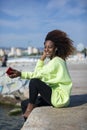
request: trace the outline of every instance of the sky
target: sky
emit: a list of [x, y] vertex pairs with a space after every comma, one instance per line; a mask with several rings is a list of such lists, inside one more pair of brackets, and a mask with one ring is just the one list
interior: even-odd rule
[[29, 46], [37, 47], [41, 47], [45, 46], [43, 45], [45, 37], [49, 31], [53, 31], [51, 30], [57, 29], [61, 30], [67, 33], [67, 34], [73, 41], [75, 48], [78, 44], [86, 46], [87, 48], [87, 16], [87, 0], [0, 0], [0, 46], [9, 47], [23, 47], [25, 48]]

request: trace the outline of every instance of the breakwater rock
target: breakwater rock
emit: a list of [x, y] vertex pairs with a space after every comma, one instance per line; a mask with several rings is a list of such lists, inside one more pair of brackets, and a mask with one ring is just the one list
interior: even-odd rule
[[0, 94], [0, 104], [5, 105], [9, 105], [14, 106], [20, 101], [16, 100], [17, 99], [13, 97], [15, 96], [8, 95], [10, 96], [2, 95]]
[[[85, 104], [83, 105], [71, 106], [67, 108], [63, 108], [59, 109], [50, 107], [45, 107], [35, 108], [30, 115], [27, 120], [24, 124], [21, 130], [86, 130], [87, 128], [87, 118], [86, 114], [87, 104]], [[78, 105], [78, 102], [77, 103]]]
[[21, 106], [21, 100], [20, 99], [16, 99], [14, 95], [1, 95], [0, 93], [0, 105], [11, 106], [12, 106], [12, 110], [7, 113], [10, 115], [15, 115], [15, 116], [22, 113]]

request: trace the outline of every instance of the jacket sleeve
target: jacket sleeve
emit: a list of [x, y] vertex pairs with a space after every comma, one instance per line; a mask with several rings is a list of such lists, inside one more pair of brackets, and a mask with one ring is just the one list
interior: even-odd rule
[[37, 64], [35, 68], [34, 72], [23, 72], [21, 73], [21, 77], [26, 79], [37, 78], [38, 78], [47, 83], [50, 84], [52, 83], [53, 84], [57, 81], [53, 80], [56, 78], [56, 74], [58, 70], [57, 71], [58, 67], [59, 66], [55, 66], [57, 65], [53, 62], [51, 63], [49, 62], [48, 64], [44, 65], [44, 62], [40, 60], [37, 62]]
[[36, 77], [37, 79], [36, 75], [38, 70], [38, 73], [42, 68], [44, 64], [44, 62], [40, 60], [38, 60], [38, 61], [35, 68], [34, 72], [21, 72], [21, 78], [28, 79], [35, 78]]

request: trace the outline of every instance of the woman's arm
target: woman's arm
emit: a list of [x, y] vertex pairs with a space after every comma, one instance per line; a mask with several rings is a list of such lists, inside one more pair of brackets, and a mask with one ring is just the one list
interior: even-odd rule
[[[10, 74], [8, 76], [11, 78], [21, 77], [21, 73], [23, 73], [17, 70], [13, 69], [12, 69]], [[46, 58], [46, 55], [44, 51], [43, 54], [40, 59], [42, 63], [40, 64], [37, 63], [36, 67], [34, 68], [38, 68], [38, 69], [42, 67], [43, 66], [43, 62]], [[25, 78], [26, 77], [28, 76], [29, 77], [28, 75], [30, 75], [31, 78], [33, 74], [33, 72], [24, 72], [23, 72], [25, 76], [26, 74]]]

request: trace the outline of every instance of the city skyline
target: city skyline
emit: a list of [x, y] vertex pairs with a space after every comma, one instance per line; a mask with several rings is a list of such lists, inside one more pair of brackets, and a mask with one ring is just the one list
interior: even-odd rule
[[52, 30], [57, 29], [59, 29], [65, 31], [74, 42], [74, 45], [77, 46], [78, 44], [82, 44], [87, 47], [87, 35], [86, 37], [87, 32], [87, 28], [86, 23], [87, 23], [87, 19], [86, 14], [87, 16], [87, 1], [85, 0], [60, 0], [62, 1], [56, 0], [11, 0], [0, 0], [0, 46], [9, 47], [13, 47], [11, 46], [18, 47], [24, 47], [26, 48], [28, 46], [43, 47], [44, 39], [47, 33]]

